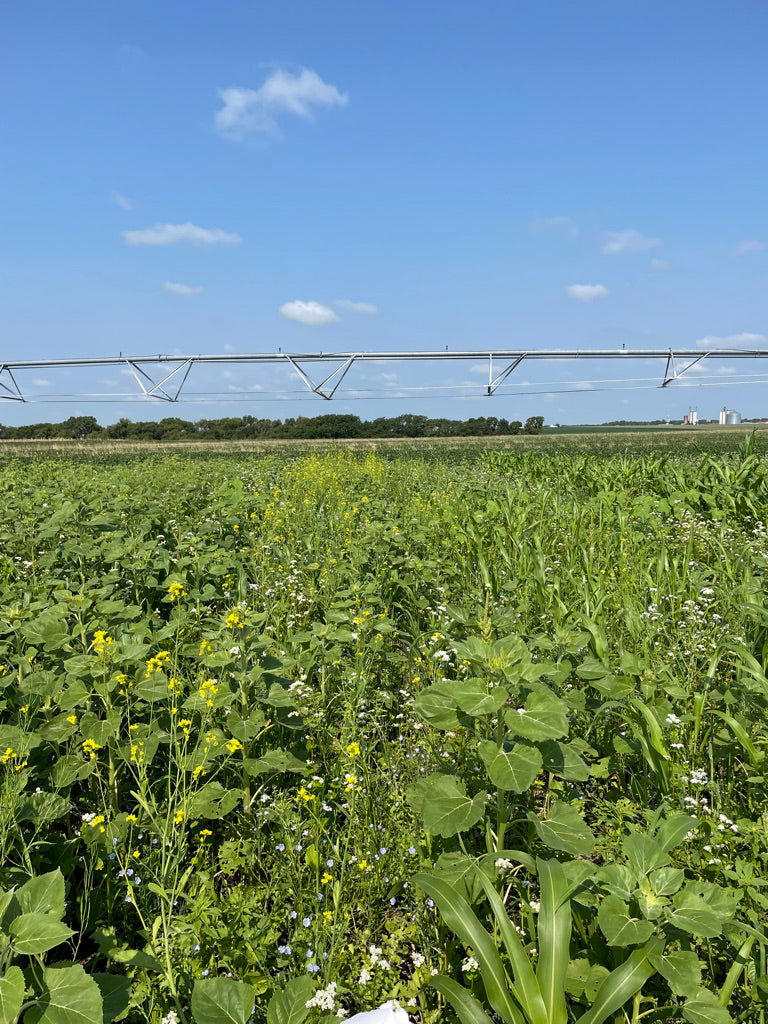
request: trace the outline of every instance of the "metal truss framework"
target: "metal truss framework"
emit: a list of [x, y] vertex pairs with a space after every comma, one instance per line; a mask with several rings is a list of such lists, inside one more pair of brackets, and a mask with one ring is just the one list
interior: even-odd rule
[[[129, 370], [138, 383], [141, 397], [172, 403], [178, 402], [192, 367], [203, 364], [288, 365], [299, 377], [310, 392], [330, 402], [349, 371], [357, 363], [399, 363], [412, 362], [431, 363], [488, 361], [488, 382], [484, 387], [485, 395], [492, 396], [524, 362], [547, 360], [562, 361], [585, 360], [664, 360], [666, 364], [657, 387], [665, 388], [677, 381], [702, 360], [768, 359], [768, 349], [623, 349], [618, 350], [594, 349], [572, 350], [416, 350], [383, 352], [305, 353], [259, 353], [241, 354], [125, 356], [37, 360], [0, 361], [0, 400], [24, 402], [28, 400], [16, 376], [20, 371], [59, 368], [119, 367]], [[129, 396], [112, 396], [116, 401]], [[329, 366], [334, 366], [330, 373], [325, 372]]]

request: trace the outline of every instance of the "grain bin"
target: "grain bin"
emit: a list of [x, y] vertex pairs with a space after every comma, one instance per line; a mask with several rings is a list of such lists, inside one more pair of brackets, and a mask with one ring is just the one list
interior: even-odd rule
[[742, 421], [742, 417], [740, 413], [736, 411], [728, 411], [726, 415], [725, 420], [726, 425], [739, 425]]

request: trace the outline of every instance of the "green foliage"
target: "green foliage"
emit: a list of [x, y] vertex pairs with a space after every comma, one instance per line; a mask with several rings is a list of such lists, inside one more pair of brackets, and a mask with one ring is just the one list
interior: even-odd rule
[[[265, 457], [119, 458], [107, 450], [87, 463], [58, 457], [0, 461], [0, 971], [0, 1012], [9, 1020], [123, 1019], [129, 1022], [290, 1019], [313, 1022], [396, 999], [424, 1024], [501, 1016], [522, 1024], [665, 1019], [758, 1022], [766, 1004], [768, 614], [762, 582], [768, 560], [768, 476], [757, 443], [730, 457], [657, 451], [586, 454], [575, 440], [530, 437], [505, 450], [425, 446], [414, 453], [276, 450]], [[402, 433], [424, 427], [417, 419], [399, 422]]]

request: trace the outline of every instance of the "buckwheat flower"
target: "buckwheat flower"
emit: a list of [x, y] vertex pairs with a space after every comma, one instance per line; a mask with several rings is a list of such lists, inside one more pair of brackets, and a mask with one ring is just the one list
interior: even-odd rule
[[425, 962], [425, 956], [419, 952], [415, 951], [411, 953], [411, 958], [414, 968], [417, 969], [423, 966]]
[[666, 722], [672, 726], [676, 726], [680, 725], [681, 721], [679, 717], [671, 713], [666, 716]]
[[708, 784], [708, 777], [706, 772], [702, 769], [695, 769], [691, 772], [690, 781], [692, 785], [704, 786]]
[[466, 972], [479, 969], [479, 963], [473, 956], [469, 956], [462, 962], [461, 971]]

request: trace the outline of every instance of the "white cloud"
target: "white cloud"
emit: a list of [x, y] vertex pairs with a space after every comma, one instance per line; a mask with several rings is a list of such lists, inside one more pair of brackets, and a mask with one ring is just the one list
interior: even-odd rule
[[742, 240], [734, 247], [733, 252], [734, 255], [743, 255], [768, 249], [768, 244], [767, 244], [758, 240]]
[[654, 258], [650, 260], [650, 269], [655, 272], [666, 272], [669, 268], [669, 263], [664, 260]]
[[206, 245], [236, 245], [242, 241], [241, 236], [235, 233], [229, 233], [219, 229], [205, 229], [188, 222], [179, 225], [169, 224], [157, 224], [150, 228], [138, 230], [122, 231], [123, 236], [127, 245], [132, 246], [152, 245], [157, 246], [163, 246], [181, 243], [188, 243], [199, 246]]
[[339, 319], [331, 309], [314, 301], [306, 302], [299, 300], [283, 304], [280, 308], [280, 312], [283, 317], [293, 320], [308, 326], [324, 326], [335, 322]]
[[570, 216], [551, 216], [534, 219], [529, 225], [528, 232], [535, 235], [550, 234], [555, 234], [563, 238], [576, 238], [580, 231]]
[[378, 307], [374, 304], [363, 302], [357, 302], [349, 300], [337, 300], [334, 305], [341, 310], [370, 315], [376, 315], [378, 312]]
[[696, 346], [700, 348], [709, 349], [731, 348], [740, 349], [747, 349], [760, 348], [768, 346], [768, 337], [763, 335], [749, 332], [729, 336], [707, 336], [696, 341]]
[[132, 210], [132, 204], [129, 199], [117, 192], [113, 192], [111, 198], [113, 203], [124, 210]]
[[336, 87], [323, 81], [316, 72], [303, 68], [297, 76], [279, 69], [256, 90], [237, 87], [220, 90], [219, 95], [225, 105], [215, 113], [215, 124], [219, 131], [226, 136], [238, 140], [252, 132], [268, 132], [275, 129], [277, 116], [285, 112], [306, 119], [311, 118], [314, 108], [337, 106], [345, 106], [348, 101], [348, 95], [339, 91]]
[[565, 292], [572, 298], [578, 301], [585, 303], [591, 302], [595, 299], [604, 297], [608, 295], [608, 289], [602, 284], [591, 285], [587, 284], [574, 284], [565, 288]]
[[202, 294], [203, 290], [203, 286], [192, 286], [166, 281], [162, 284], [165, 292], [175, 295], [185, 297]]
[[616, 255], [624, 253], [639, 253], [657, 247], [660, 243], [660, 239], [646, 237], [634, 229], [629, 229], [621, 232], [607, 232], [604, 239], [603, 250], [603, 255]]
[[50, 381], [46, 379], [34, 379], [32, 382], [34, 386], [41, 387], [46, 387], [50, 386]]

